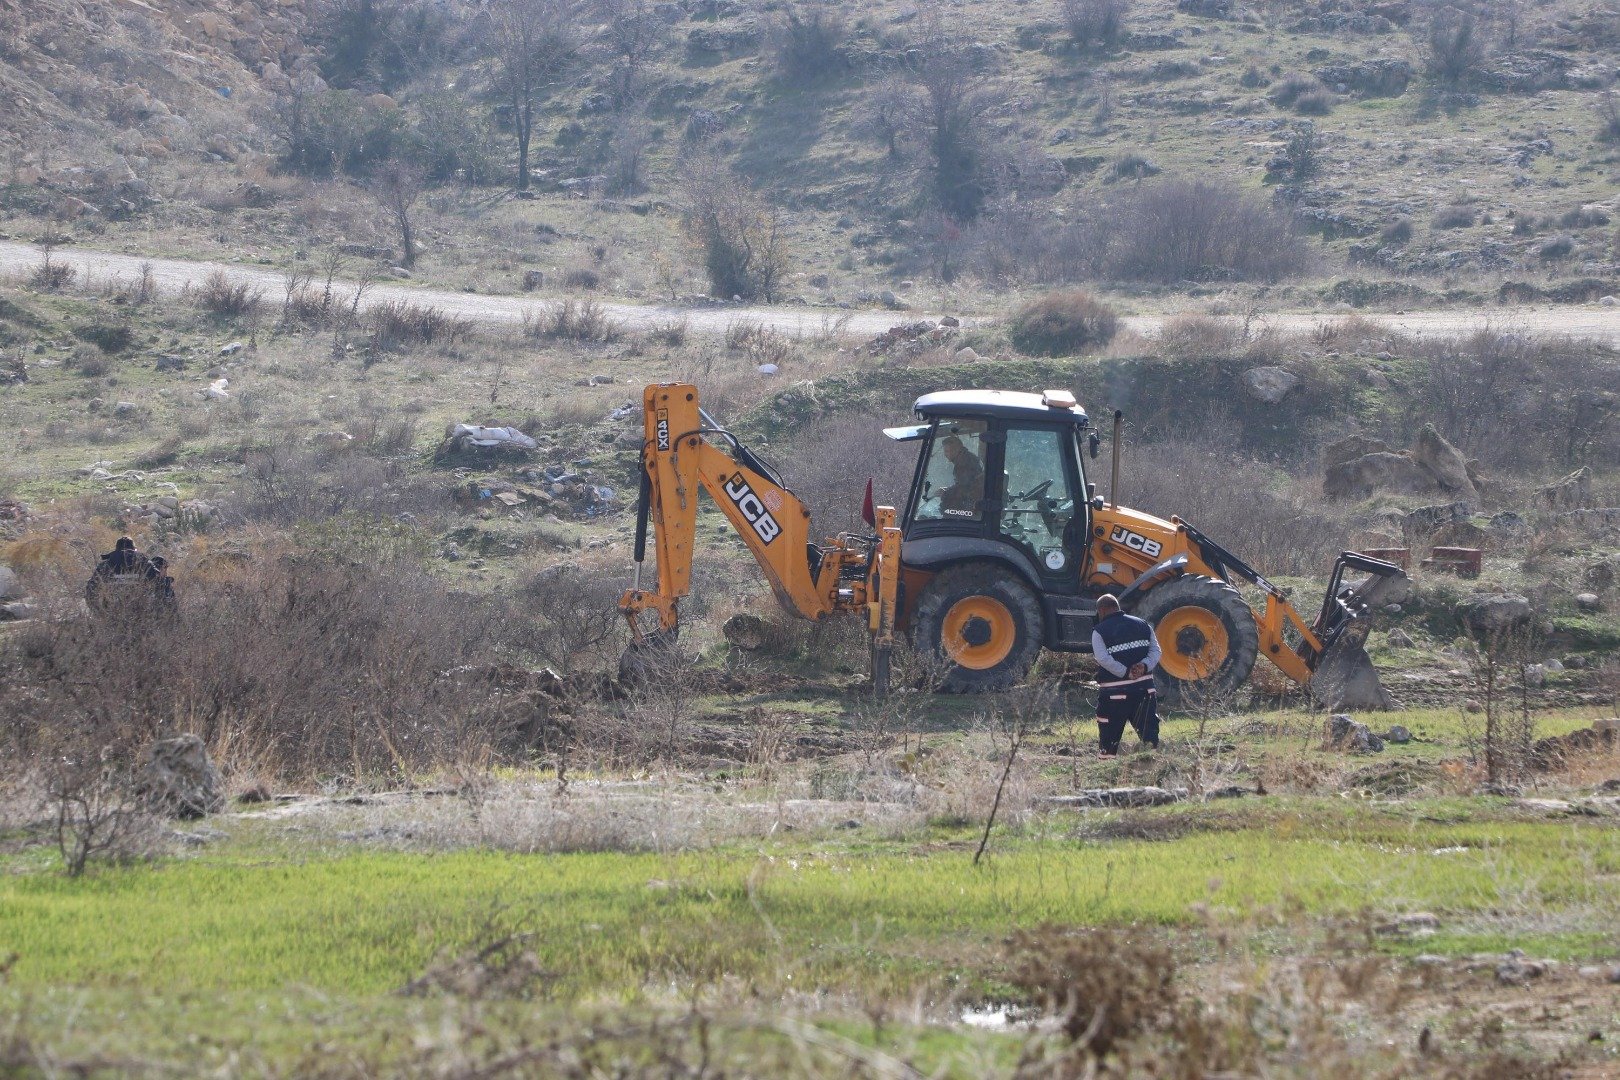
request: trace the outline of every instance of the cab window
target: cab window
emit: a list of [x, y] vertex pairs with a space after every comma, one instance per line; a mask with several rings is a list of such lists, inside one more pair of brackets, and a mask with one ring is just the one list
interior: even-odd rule
[[938, 426], [929, 445], [929, 457], [923, 473], [923, 484], [915, 518], [919, 521], [978, 521], [983, 519], [985, 502], [986, 421], [952, 421]]
[[1065, 573], [1073, 556], [1064, 545], [1066, 531], [1076, 509], [1067, 463], [1074, 444], [1073, 435], [1053, 429], [1015, 429], [1008, 431], [1005, 444], [1001, 531], [1008, 540], [1026, 547], [1048, 573]]

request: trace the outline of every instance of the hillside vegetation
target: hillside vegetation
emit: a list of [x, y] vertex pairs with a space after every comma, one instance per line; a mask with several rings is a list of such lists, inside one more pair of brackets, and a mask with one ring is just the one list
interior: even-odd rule
[[[1132, 0], [850, 5], [761, 0], [509, 0], [482, 6], [450, 0], [279, 0], [162, 5], [10, 0], [0, 10], [0, 79], [9, 162], [0, 204], [13, 236], [63, 233], [87, 243], [288, 262], [332, 248], [466, 287], [511, 291], [529, 285], [652, 297], [735, 293], [829, 303], [902, 303], [942, 288], [1104, 279], [1138, 288], [1302, 280], [1324, 286], [1288, 297], [1413, 306], [1453, 297], [1590, 300], [1614, 291], [1620, 128], [1611, 83], [1620, 12], [1598, 0], [1472, 5]], [[400, 246], [400, 210], [413, 219], [413, 250]]]

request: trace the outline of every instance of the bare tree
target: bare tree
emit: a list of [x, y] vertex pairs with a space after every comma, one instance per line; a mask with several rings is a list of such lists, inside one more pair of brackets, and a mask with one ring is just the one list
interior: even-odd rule
[[724, 298], [732, 296], [772, 301], [787, 264], [787, 243], [780, 211], [719, 162], [712, 160], [694, 160], [689, 169], [683, 218], [687, 234], [702, 256], [713, 293]]
[[986, 76], [978, 68], [974, 53], [963, 46], [961, 37], [936, 24], [926, 30], [917, 50], [918, 59], [912, 76], [921, 92], [912, 101], [912, 125], [925, 135], [927, 152], [924, 164], [926, 194], [939, 209], [958, 220], [972, 220], [982, 207], [989, 189], [987, 136], [984, 121], [995, 101]]
[[529, 159], [535, 109], [542, 92], [557, 79], [577, 51], [576, 29], [569, 0], [499, 0], [492, 8], [497, 44], [497, 83], [511, 110], [518, 147], [517, 189], [526, 191], [530, 184]]
[[667, 40], [669, 32], [666, 23], [656, 15], [647, 0], [603, 0], [604, 25], [600, 41], [608, 60], [607, 84], [610, 101], [615, 112], [621, 112], [639, 103], [645, 95], [647, 71], [654, 56]]
[[409, 269], [415, 265], [416, 250], [411, 215], [425, 185], [424, 175], [418, 167], [405, 162], [390, 161], [374, 173], [370, 183], [371, 191], [387, 212], [401, 237], [401, 265]]

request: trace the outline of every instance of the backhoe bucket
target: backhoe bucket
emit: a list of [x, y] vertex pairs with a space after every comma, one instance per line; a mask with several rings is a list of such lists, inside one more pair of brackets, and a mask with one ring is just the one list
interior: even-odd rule
[[[1344, 551], [1337, 560], [1317, 623], [1313, 628], [1325, 648], [1314, 658], [1310, 689], [1314, 697], [1328, 709], [1389, 710], [1396, 704], [1382, 683], [1365, 649], [1365, 642], [1371, 627], [1370, 612], [1405, 597], [1410, 580], [1399, 565]], [[1369, 576], [1353, 584], [1344, 584], [1345, 571], [1362, 571]]]

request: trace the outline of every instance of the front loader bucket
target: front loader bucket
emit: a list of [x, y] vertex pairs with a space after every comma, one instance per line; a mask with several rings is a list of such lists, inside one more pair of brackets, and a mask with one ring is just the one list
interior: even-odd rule
[[[1313, 674], [1310, 685], [1311, 694], [1325, 707], [1336, 710], [1389, 710], [1396, 704], [1381, 682], [1364, 646], [1371, 627], [1370, 612], [1405, 597], [1410, 580], [1399, 565], [1345, 551], [1337, 559], [1321, 613], [1313, 629], [1325, 647], [1312, 662]], [[1368, 576], [1355, 584], [1344, 584], [1346, 570], [1364, 571]]]

